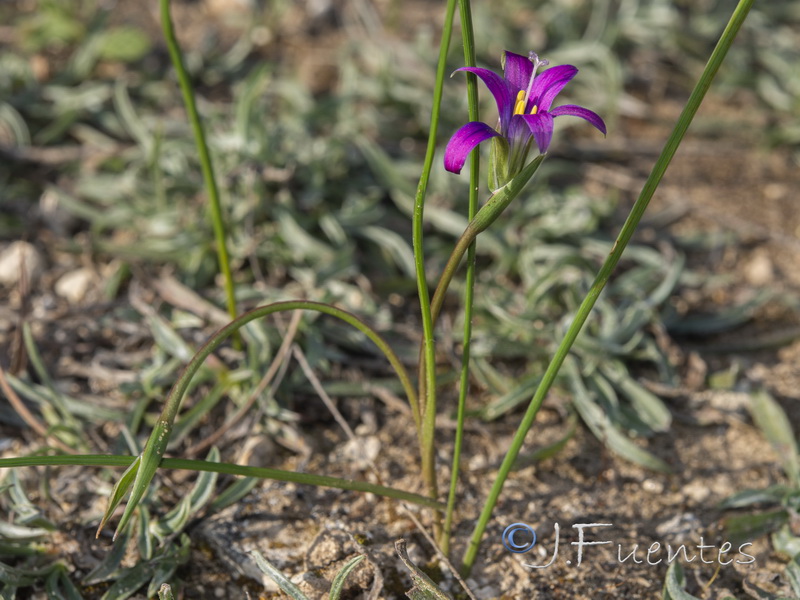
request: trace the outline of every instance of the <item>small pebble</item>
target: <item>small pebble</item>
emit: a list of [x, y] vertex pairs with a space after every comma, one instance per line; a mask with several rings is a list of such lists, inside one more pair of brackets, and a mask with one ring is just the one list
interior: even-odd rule
[[43, 259], [41, 253], [31, 244], [20, 240], [11, 244], [0, 253], [0, 284], [15, 285], [19, 284], [21, 269], [23, 264], [26, 271], [29, 285], [33, 285], [39, 278], [43, 270]]
[[55, 291], [57, 295], [65, 299], [72, 304], [76, 304], [85, 298], [88, 290], [93, 278], [93, 274], [91, 270], [87, 268], [82, 268], [69, 272], [59, 278], [55, 285]]
[[710, 493], [708, 482], [702, 481], [693, 481], [684, 486], [682, 491], [688, 498], [697, 503], [702, 503], [709, 497]]
[[664, 489], [663, 483], [657, 480], [652, 479], [648, 479], [643, 482], [642, 486], [645, 491], [650, 492], [656, 494], [661, 494]]
[[774, 279], [774, 271], [772, 261], [765, 251], [761, 251], [756, 253], [743, 267], [744, 276], [748, 283], [754, 286], [763, 286], [771, 283]]

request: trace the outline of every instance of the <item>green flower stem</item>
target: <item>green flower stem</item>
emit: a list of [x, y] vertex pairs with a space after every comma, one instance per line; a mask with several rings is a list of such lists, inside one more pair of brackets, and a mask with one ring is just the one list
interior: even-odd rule
[[[160, 5], [163, 31], [171, 59], [177, 74], [183, 97], [185, 106], [193, 131], [198, 152], [205, 185], [209, 198], [212, 222], [215, 235], [219, 267], [223, 274], [228, 312], [232, 320], [237, 318], [237, 313], [234, 284], [231, 271], [226, 242], [226, 234], [217, 185], [213, 170], [211, 158], [196, 105], [194, 93], [190, 79], [184, 65], [181, 50], [175, 35], [170, 13], [170, 0], [161, 0]], [[238, 336], [234, 339], [238, 345]]]
[[[326, 476], [275, 469], [206, 461], [171, 458], [164, 458], [159, 465], [161, 468], [211, 472], [266, 479], [339, 489], [371, 493], [435, 509], [443, 509], [443, 504], [427, 497], [397, 489], [360, 481], [356, 481]], [[0, 459], [0, 468], [15, 468], [31, 466], [57, 466], [64, 465], [118, 467], [129, 467], [138, 457], [115, 455], [64, 455], [60, 456], [36, 456]]]
[[424, 370], [419, 373], [420, 396], [419, 401], [419, 422], [423, 423], [419, 433], [421, 449], [422, 476], [431, 498], [436, 498], [438, 493], [435, 469], [435, 449], [434, 445], [435, 431], [436, 401], [435, 345], [430, 308], [429, 294], [424, 266], [423, 233], [424, 202], [436, 147], [436, 141], [446, 68], [446, 60], [452, 34], [452, 27], [456, 4], [455, 0], [448, 0], [439, 53], [429, 135], [426, 153], [415, 199], [412, 229], [412, 242], [423, 329], [423, 342]]
[[[446, 557], [449, 553], [453, 518], [457, 494], [467, 397], [469, 389], [469, 369], [475, 277], [475, 240], [469, 246], [467, 252], [467, 269], [465, 281], [464, 306], [464, 323], [457, 417], [454, 445], [451, 468], [451, 477], [440, 547]], [[476, 67], [475, 47], [470, 0], [459, 0], [459, 9], [465, 65], [469, 67]], [[478, 192], [480, 184], [480, 153], [476, 150], [470, 154], [470, 186], [468, 208], [468, 219], [472, 221], [478, 209]], [[472, 73], [467, 73], [467, 92], [469, 121], [480, 121], [477, 86], [477, 77]]]
[[456, 244], [445, 266], [431, 302], [431, 309], [432, 323], [436, 323], [441, 310], [446, 292], [465, 253], [480, 233], [486, 230], [521, 192], [536, 172], [547, 154], [540, 154], [519, 173], [514, 179], [494, 193], [470, 222]]
[[[445, 294], [462, 258], [480, 233], [488, 227], [519, 194], [533, 176], [546, 155], [539, 155], [529, 164], [510, 182], [495, 192], [470, 222], [454, 248], [442, 274], [430, 306], [430, 314], [433, 326], [436, 322], [441, 311]], [[423, 421], [423, 473], [426, 473], [426, 466], [434, 475], [433, 453], [433, 423], [435, 419], [435, 411], [430, 416], [426, 411]], [[434, 365], [430, 362], [432, 358], [428, 357], [424, 349], [420, 352], [419, 373], [428, 373]], [[431, 391], [430, 386], [420, 377], [420, 398], [435, 396], [435, 390]], [[430, 450], [430, 455], [424, 450]], [[426, 457], [431, 461], [426, 463]]]
[[735, 37], [755, 0], [740, 0], [688, 101], [673, 131], [665, 145], [625, 223], [608, 257], [602, 266], [588, 294], [579, 308], [565, 337], [559, 346], [519, 426], [499, 471], [476, 525], [462, 564], [462, 576], [468, 576], [475, 562], [481, 540], [503, 487], [538, 411], [560, 368], [601, 292], [606, 284], [636, 228], [699, 107]]
[[[398, 357], [376, 331], [355, 316], [343, 310], [330, 305], [316, 302], [299, 300], [274, 303], [251, 310], [222, 328], [196, 353], [170, 391], [163, 410], [145, 447], [140, 464], [135, 466], [135, 480], [130, 498], [116, 531], [122, 531], [145, 492], [160, 465], [169, 440], [182, 399], [190, 385], [192, 379], [209, 355], [227, 338], [251, 321], [278, 312], [290, 310], [311, 310], [337, 317], [363, 333], [383, 352], [394, 369], [407, 395], [412, 411], [416, 414], [419, 409], [413, 383]], [[120, 480], [104, 517], [104, 522], [108, 519], [123, 496], [130, 483], [128, 476], [124, 483]]]

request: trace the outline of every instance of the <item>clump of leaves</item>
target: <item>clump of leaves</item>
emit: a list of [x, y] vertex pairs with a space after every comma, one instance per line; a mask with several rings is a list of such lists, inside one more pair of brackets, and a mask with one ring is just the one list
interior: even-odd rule
[[787, 479], [788, 484], [777, 484], [764, 489], [749, 489], [738, 492], [722, 502], [721, 507], [731, 509], [761, 507], [761, 511], [727, 518], [725, 525], [731, 540], [736, 543], [751, 540], [760, 536], [771, 534], [771, 540], [775, 551], [790, 557], [784, 573], [795, 594], [800, 596], [800, 450], [789, 419], [780, 404], [764, 390], [753, 393], [750, 409], [754, 421], [776, 451]]
[[[280, 570], [257, 551], [253, 551], [252, 554], [260, 570], [268, 576], [289, 596], [294, 600], [308, 600], [307, 596], [285, 575]], [[348, 576], [358, 565], [365, 557], [365, 555], [357, 555], [349, 560], [339, 571], [332, 582], [329, 594], [329, 600], [339, 600], [344, 588], [344, 582]]]

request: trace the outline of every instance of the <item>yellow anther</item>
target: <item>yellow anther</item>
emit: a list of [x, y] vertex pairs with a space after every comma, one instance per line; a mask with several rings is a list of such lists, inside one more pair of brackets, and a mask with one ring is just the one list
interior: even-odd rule
[[537, 114], [538, 112], [538, 106], [536, 105], [534, 105], [531, 110], [530, 114], [533, 115]]
[[515, 115], [519, 115], [524, 114], [526, 106], [526, 90], [520, 90], [517, 95], [516, 101], [513, 113]]

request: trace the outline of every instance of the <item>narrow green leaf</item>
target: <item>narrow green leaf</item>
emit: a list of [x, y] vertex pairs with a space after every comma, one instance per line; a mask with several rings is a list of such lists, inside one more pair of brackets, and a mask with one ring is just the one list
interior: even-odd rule
[[183, 362], [188, 362], [195, 353], [189, 346], [166, 321], [156, 314], [148, 315], [147, 320], [154, 339], [157, 345], [169, 355], [178, 359]]
[[654, 470], [664, 472], [671, 472], [670, 468], [664, 461], [637, 445], [617, 428], [600, 406], [593, 402], [586, 389], [574, 361], [570, 359], [565, 362], [565, 369], [569, 377], [573, 393], [573, 403], [584, 422], [599, 440], [603, 442], [611, 451], [628, 460]]
[[0, 581], [8, 586], [21, 587], [33, 585], [37, 579], [46, 575], [48, 571], [47, 569], [41, 569], [37, 570], [16, 568], [0, 562]]
[[288, 595], [294, 600], [309, 600], [297, 586], [290, 581], [284, 574], [268, 561], [258, 552], [254, 550], [251, 552], [260, 570], [267, 575]]
[[645, 388], [632, 378], [623, 364], [615, 360], [613, 363], [603, 364], [601, 370], [605, 376], [611, 380], [615, 386], [630, 402], [640, 419], [653, 431], [663, 432], [668, 430], [673, 419], [670, 412], [661, 399]]
[[153, 526], [152, 531], [155, 536], [162, 540], [174, 534], [183, 530], [191, 515], [190, 506], [190, 501], [188, 496], [183, 496], [179, 502], [161, 519]]
[[114, 86], [114, 105], [121, 122], [129, 134], [139, 145], [145, 155], [149, 158], [155, 145], [154, 139], [141, 119], [138, 115], [131, 100], [125, 80], [120, 78]]
[[[228, 311], [231, 318], [235, 320], [237, 316], [235, 293], [235, 286], [232, 275], [227, 246], [226, 225], [223, 217], [217, 182], [203, 126], [197, 108], [193, 86], [185, 67], [181, 49], [174, 31], [170, 9], [170, 0], [160, 0], [160, 9], [162, 28], [172, 62], [177, 74], [189, 120], [193, 131], [209, 202], [210, 213], [215, 236], [218, 265], [223, 278]], [[238, 346], [240, 342], [238, 333], [234, 333], [234, 345]]]
[[122, 536], [115, 539], [111, 549], [103, 558], [103, 560], [90, 571], [83, 579], [84, 585], [89, 585], [105, 581], [109, 579], [119, 572], [120, 566], [128, 548], [128, 544], [131, 538], [132, 533], [128, 530]]
[[101, 35], [97, 50], [100, 59], [105, 60], [125, 62], [133, 62], [143, 57], [149, 50], [151, 45], [149, 36], [139, 29], [132, 26], [120, 26], [108, 30]]
[[5, 541], [30, 542], [38, 540], [48, 535], [52, 530], [50, 529], [26, 527], [9, 523], [4, 523], [0, 522], [0, 538]]
[[405, 540], [402, 539], [395, 542], [395, 548], [397, 553], [410, 572], [414, 587], [406, 592], [406, 595], [413, 600], [451, 600], [449, 596], [442, 591], [434, 582], [411, 561], [408, 555]]
[[181, 534], [180, 545], [171, 544], [166, 548], [163, 555], [157, 557], [151, 562], [152, 568], [151, 579], [148, 586], [147, 597], [151, 598], [157, 594], [164, 582], [172, 577], [179, 566], [188, 561], [191, 549], [191, 544], [190, 540], [186, 534]]
[[99, 537], [100, 533], [126, 494], [137, 475], [141, 462], [141, 455], [136, 457], [124, 472], [113, 488], [109, 503], [96, 532], [96, 537]]
[[163, 419], [159, 419], [148, 441], [142, 454], [139, 466], [136, 470], [130, 497], [126, 505], [122, 516], [115, 532], [114, 537], [126, 527], [140, 501], [143, 497], [158, 468], [169, 441], [171, 424]]
[[59, 573], [59, 587], [60, 595], [57, 597], [65, 600], [83, 600], [83, 597], [76, 585], [71, 580], [67, 571], [63, 566], [59, 565], [58, 571]]
[[[162, 539], [183, 530], [189, 520], [208, 503], [215, 489], [218, 473], [211, 471], [201, 471], [190, 493], [183, 496], [177, 505], [170, 510], [153, 528], [153, 532]], [[220, 453], [216, 447], [212, 447], [207, 456], [207, 462], [218, 463], [220, 458]]]
[[663, 600], [700, 600], [700, 599], [687, 593], [684, 589], [686, 584], [685, 576], [680, 562], [676, 561], [671, 563], [667, 571], [663, 595]]
[[149, 527], [150, 519], [150, 513], [146, 506], [142, 505], [138, 513], [137, 532], [137, 543], [140, 555], [145, 560], [151, 560], [155, 553], [155, 542], [158, 542]]
[[800, 455], [791, 424], [781, 406], [765, 391], [761, 390], [751, 395], [750, 411], [754, 421], [762, 431], [777, 453], [782, 463], [783, 468], [793, 488], [797, 488], [800, 484]]
[[210, 505], [211, 512], [220, 510], [238, 501], [252, 490], [259, 481], [259, 479], [254, 477], [245, 477], [235, 481], [213, 499]]
[[132, 595], [149, 581], [152, 575], [150, 562], [143, 562], [124, 570], [122, 573], [106, 591], [101, 598], [101, 600], [124, 600]]
[[17, 587], [13, 585], [9, 581], [0, 591], [0, 600], [15, 600], [16, 598]]
[[764, 489], [758, 490], [743, 490], [732, 495], [727, 498], [720, 503], [720, 509], [740, 508], [760, 504], [779, 504], [793, 489], [783, 485], [775, 485]]
[[499, 398], [489, 403], [485, 408], [480, 411], [480, 417], [486, 421], [493, 421], [520, 404], [529, 400], [531, 396], [537, 389], [542, 379], [541, 374], [526, 378], [522, 381], [513, 389]]
[[170, 449], [176, 448], [179, 444], [206, 415], [225, 397], [226, 393], [231, 392], [231, 383], [228, 379], [223, 377], [215, 383], [212, 389], [190, 408], [182, 413], [176, 422], [169, 444]]
[[670, 333], [681, 335], [709, 335], [730, 330], [749, 321], [755, 312], [774, 296], [773, 292], [763, 289], [755, 298], [741, 305], [726, 309], [722, 309], [712, 314], [694, 315], [668, 321], [666, 326]]
[[793, 590], [797, 597], [800, 597], [800, 558], [796, 557], [788, 563], [785, 570], [786, 576]]
[[[322, 475], [224, 463], [215, 463], [198, 460], [169, 458], [162, 460], [161, 467], [197, 471], [209, 471], [247, 477], [253, 477], [347, 490], [364, 492], [405, 501], [418, 505], [439, 510], [445, 508], [443, 503], [431, 498], [402, 490], [361, 481], [350, 480]], [[108, 455], [56, 455], [9, 458], [0, 458], [0, 468], [12, 468], [29, 466], [78, 465], [87, 466], [112, 466], [121, 467], [128, 466], [140, 459], [128, 456]]]
[[413, 254], [404, 237], [401, 236], [395, 232], [385, 228], [374, 226], [363, 226], [358, 229], [357, 233], [374, 242], [383, 250], [391, 256], [397, 266], [401, 268], [404, 273], [410, 277], [414, 276], [415, 268]]
[[[198, 478], [189, 496], [190, 500], [190, 509], [192, 513], [199, 511], [207, 504], [214, 492], [218, 476], [216, 472], [202, 472]], [[220, 459], [220, 450], [214, 445], [209, 451], [205, 460], [209, 462], [219, 463]]]
[[794, 535], [789, 525], [785, 525], [772, 535], [772, 542], [776, 551], [788, 556], [793, 560], [800, 558], [800, 536]]
[[365, 555], [359, 555], [354, 557], [344, 565], [335, 577], [331, 585], [329, 600], [339, 600], [343, 589], [344, 583], [346, 578], [365, 557]]
[[724, 520], [725, 528], [731, 541], [734, 545], [752, 540], [775, 531], [787, 523], [789, 518], [785, 509], [777, 509], [761, 513], [730, 517]]

